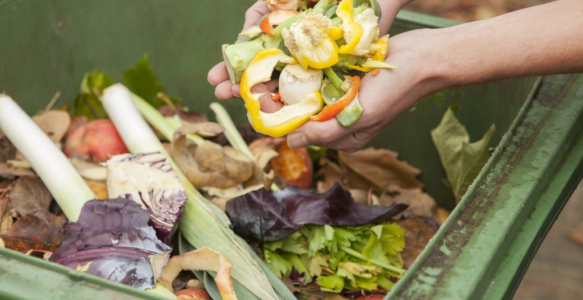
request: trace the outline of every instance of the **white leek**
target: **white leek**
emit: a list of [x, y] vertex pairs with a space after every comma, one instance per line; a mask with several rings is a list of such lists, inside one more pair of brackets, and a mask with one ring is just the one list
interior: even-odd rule
[[50, 191], [69, 221], [77, 221], [84, 203], [95, 198], [93, 193], [82, 178], [63, 153], [17, 104], [12, 98], [0, 93], [0, 128], [14, 145], [25, 157]]
[[[230, 275], [260, 299], [279, 299], [264, 272], [248, 251], [244, 241], [233, 233], [229, 227], [230, 223], [226, 215], [200, 194], [191, 184], [169, 156], [168, 161], [172, 163], [175, 171], [182, 183], [189, 198], [182, 215], [179, 229], [184, 237], [196, 248], [209, 247], [224, 255], [233, 262], [233, 268]], [[166, 154], [162, 145], [151, 129], [136, 108], [130, 91], [124, 86], [119, 83], [105, 89], [102, 100], [103, 105], [110, 118], [114, 123], [129, 150], [133, 153], [139, 153], [159, 151]], [[277, 290], [281, 293], [286, 293], [283, 291]]]

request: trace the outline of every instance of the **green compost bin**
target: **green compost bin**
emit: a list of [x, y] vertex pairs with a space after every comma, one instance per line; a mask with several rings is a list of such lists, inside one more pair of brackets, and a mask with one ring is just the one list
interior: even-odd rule
[[[458, 104], [463, 108], [455, 114], [469, 131], [472, 140], [477, 140], [494, 123], [498, 129], [491, 143], [497, 146], [489, 161], [449, 218], [410, 269], [389, 294], [386, 299], [511, 299], [537, 249], [583, 174], [583, 75], [573, 74], [499, 81], [462, 88], [462, 93], [446, 94], [445, 106], [426, 103], [426, 110], [406, 113], [374, 140], [370, 145], [398, 151], [401, 159], [424, 171], [420, 178], [440, 206], [453, 210], [455, 201], [451, 192], [442, 182], [445, 174], [430, 136], [430, 130], [437, 126], [448, 105]], [[221, 59], [220, 45], [233, 41], [240, 30], [245, 10], [255, 1], [201, 0], [106, 0], [55, 0], [33, 1], [0, 0], [0, 89], [11, 95], [30, 115], [45, 107], [57, 90], [62, 93], [57, 105], [67, 104], [73, 99], [84, 73], [99, 68], [115, 77], [131, 66], [146, 53], [167, 91], [182, 98], [191, 109], [207, 112], [213, 118], [207, 105], [216, 99], [206, 79], [207, 71]], [[0, 249], [0, 299], [104, 299], [160, 299], [144, 292], [5, 249]], [[456, 22], [409, 12], [401, 11], [391, 30], [392, 35], [413, 29], [453, 26]], [[245, 111], [241, 101], [222, 102], [237, 122], [246, 122]]]

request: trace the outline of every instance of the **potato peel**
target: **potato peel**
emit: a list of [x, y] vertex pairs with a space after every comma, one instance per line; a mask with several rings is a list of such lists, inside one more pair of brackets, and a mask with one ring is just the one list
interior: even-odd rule
[[157, 281], [169, 290], [172, 290], [172, 282], [182, 270], [199, 271], [212, 271], [217, 272], [215, 279], [219, 292], [223, 300], [237, 300], [231, 280], [230, 272], [233, 265], [229, 259], [209, 247], [204, 247], [199, 249], [182, 254], [171, 258], [166, 266], [163, 268], [162, 275]]

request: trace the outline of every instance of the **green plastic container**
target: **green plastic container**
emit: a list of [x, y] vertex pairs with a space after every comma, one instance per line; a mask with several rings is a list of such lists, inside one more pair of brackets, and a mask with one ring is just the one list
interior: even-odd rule
[[[371, 146], [388, 148], [400, 153], [400, 158], [424, 171], [420, 178], [441, 207], [452, 210], [455, 202], [451, 191], [441, 182], [445, 175], [429, 131], [436, 127], [448, 106], [456, 103], [463, 108], [455, 114], [468, 129], [472, 140], [477, 140], [494, 123], [497, 129], [491, 145], [499, 145], [488, 163], [450, 217], [412, 267], [389, 294], [387, 299], [510, 299], [544, 237], [583, 174], [583, 76], [576, 74], [500, 81], [462, 88], [462, 94], [448, 95], [444, 107], [428, 102], [426, 112], [410, 112], [403, 115], [372, 142]], [[100, 68], [119, 80], [119, 74], [148, 52], [151, 64], [169, 93], [181, 97], [191, 109], [205, 111], [212, 117], [208, 104], [215, 100], [214, 89], [206, 80], [207, 71], [221, 59], [220, 45], [234, 41], [243, 21], [244, 11], [255, 1], [199, 0], [121, 0], [115, 1], [79, 0], [12, 1], [0, 0], [0, 89], [10, 95], [30, 114], [45, 107], [57, 90], [63, 94], [56, 105], [69, 104], [76, 93], [84, 73]], [[5, 249], [0, 249], [0, 299], [159, 299], [146, 293]], [[453, 26], [456, 22], [403, 11], [393, 25], [391, 35], [414, 29]], [[247, 122], [241, 100], [222, 102], [237, 122]]]

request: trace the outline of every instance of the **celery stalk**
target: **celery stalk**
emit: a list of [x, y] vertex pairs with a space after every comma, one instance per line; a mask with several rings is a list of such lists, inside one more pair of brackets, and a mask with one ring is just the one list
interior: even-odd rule
[[[336, 73], [332, 68], [327, 68], [323, 70], [328, 78], [332, 83], [326, 84], [322, 87], [321, 92], [323, 98], [326, 104], [329, 105], [337, 101], [341, 98], [344, 93], [341, 88], [343, 81]], [[336, 119], [342, 126], [347, 127], [351, 125], [359, 119], [363, 112], [363, 110], [359, 103], [358, 93], [355, 97], [347, 107], [335, 117]]]
[[[196, 248], [207, 246], [223, 254], [233, 262], [233, 267], [231, 271], [231, 276], [260, 299], [279, 299], [261, 265], [249, 251], [249, 246], [229, 228], [230, 222], [224, 213], [201, 195], [186, 178], [171, 158], [167, 155], [189, 198], [181, 218], [179, 229], [182, 235]], [[137, 97], [132, 95], [128, 89], [119, 83], [108, 88], [104, 92], [102, 101], [105, 108], [129, 150], [133, 153], [139, 153], [157, 151], [167, 154], [162, 145], [144, 119], [137, 110], [134, 101]], [[285, 291], [278, 282], [271, 281], [282, 299], [295, 299], [289, 290]]]

